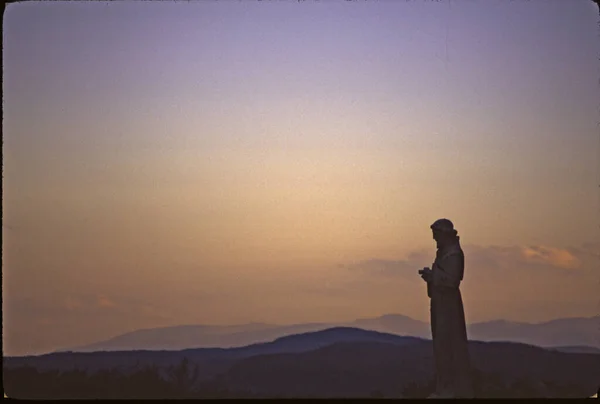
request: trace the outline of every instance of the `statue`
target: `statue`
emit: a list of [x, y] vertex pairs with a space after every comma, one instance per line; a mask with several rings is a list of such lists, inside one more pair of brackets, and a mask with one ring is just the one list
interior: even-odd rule
[[418, 272], [427, 284], [427, 293], [430, 300], [431, 327], [435, 361], [436, 391], [428, 398], [472, 398], [474, 395], [464, 309], [459, 286], [464, 274], [464, 254], [459, 242], [459, 237], [451, 221], [447, 219], [439, 219], [431, 225], [433, 237], [437, 244], [437, 254], [431, 269], [427, 267]]

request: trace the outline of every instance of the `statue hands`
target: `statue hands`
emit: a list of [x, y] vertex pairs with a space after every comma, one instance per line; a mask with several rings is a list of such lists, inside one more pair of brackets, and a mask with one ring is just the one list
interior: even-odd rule
[[426, 267], [421, 270], [420, 270], [417, 272], [421, 275], [422, 279], [426, 281], [426, 282], [430, 282], [432, 277], [432, 270], [428, 267]]

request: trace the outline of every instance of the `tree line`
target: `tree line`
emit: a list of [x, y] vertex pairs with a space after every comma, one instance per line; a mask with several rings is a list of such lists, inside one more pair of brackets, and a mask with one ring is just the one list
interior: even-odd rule
[[[186, 357], [177, 365], [162, 370], [155, 366], [147, 366], [128, 371], [113, 368], [91, 372], [79, 369], [65, 371], [51, 370], [42, 370], [29, 366], [4, 369], [4, 388], [8, 397], [23, 399], [133, 399], [138, 398], [143, 399], [240, 398], [257, 398], [265, 396], [255, 392], [235, 390], [224, 384], [211, 381], [198, 381], [198, 367], [193, 365]], [[475, 371], [474, 376], [477, 397], [496, 398], [530, 398], [547, 397], [580, 398], [581, 387], [572, 384], [553, 381], [542, 381], [523, 378], [513, 379], [505, 375]], [[425, 398], [434, 390], [434, 381], [430, 380], [422, 383], [412, 382], [405, 383], [402, 390], [402, 398]], [[386, 398], [379, 390], [373, 390], [368, 398]]]

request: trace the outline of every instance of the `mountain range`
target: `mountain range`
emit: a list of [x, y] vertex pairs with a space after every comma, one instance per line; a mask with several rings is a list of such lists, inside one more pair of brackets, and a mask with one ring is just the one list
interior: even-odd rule
[[[428, 323], [416, 320], [406, 316], [395, 314], [390, 314], [379, 317], [362, 319], [344, 323], [315, 323], [284, 325], [257, 323], [229, 326], [189, 325], [139, 330], [117, 336], [108, 340], [65, 350], [76, 352], [144, 350], [179, 350], [193, 348], [225, 348], [240, 347], [274, 340], [284, 336], [317, 331], [338, 327], [350, 327], [390, 334], [423, 338], [430, 338], [430, 327]], [[600, 352], [600, 316], [586, 318], [564, 318], [536, 324], [504, 321], [504, 320], [468, 324], [468, 335], [470, 340], [487, 341], [509, 341], [572, 352]]]
[[318, 331], [285, 336], [272, 341], [231, 348], [196, 348], [173, 351], [169, 350], [96, 351], [92, 352], [59, 352], [38, 356], [6, 357], [4, 363], [5, 367], [16, 367], [29, 365], [42, 370], [56, 369], [65, 370], [78, 368], [93, 372], [114, 367], [131, 371], [147, 365], [154, 365], [164, 368], [176, 365], [186, 358], [201, 367], [202, 372], [201, 376], [210, 377], [217, 373], [234, 361], [254, 356], [280, 354], [296, 354], [319, 349], [337, 343], [362, 342], [381, 343], [395, 345], [408, 345], [426, 341], [415, 337], [406, 337], [349, 327], [337, 327]]
[[[3, 363], [6, 389], [10, 396], [23, 398], [28, 391], [43, 389], [42, 384], [38, 388], [19, 375], [36, 368], [38, 377], [52, 377], [79, 369], [97, 380], [104, 380], [107, 371], [117, 370], [130, 375], [143, 375], [143, 369], [156, 368], [164, 380], [172, 380], [173, 375], [181, 374], [181, 364], [187, 361], [192, 372], [184, 371], [185, 375], [192, 374], [195, 392], [205, 398], [224, 393], [226, 397], [367, 397], [375, 395], [382, 397], [416, 397], [428, 393], [433, 375], [433, 351], [430, 340], [348, 327], [336, 327], [314, 332], [307, 332], [278, 338], [274, 341], [233, 348], [203, 348], [172, 351], [65, 352], [25, 357], [5, 357]], [[600, 355], [589, 353], [566, 353], [515, 342], [492, 342], [470, 341], [469, 346], [480, 397], [524, 397], [525, 393], [537, 397], [590, 397], [596, 390], [600, 382]]]

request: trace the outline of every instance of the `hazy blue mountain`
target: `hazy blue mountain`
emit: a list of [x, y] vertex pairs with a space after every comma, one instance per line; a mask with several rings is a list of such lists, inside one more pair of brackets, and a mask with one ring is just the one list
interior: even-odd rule
[[81, 352], [128, 350], [178, 350], [197, 347], [220, 347], [245, 346], [259, 332], [263, 331], [266, 336], [277, 335], [268, 330], [281, 326], [259, 323], [251, 323], [244, 325], [222, 326], [200, 325], [187, 325], [138, 330], [117, 336], [108, 340], [70, 349], [62, 350]]
[[565, 346], [563, 347], [555, 347], [549, 348], [558, 352], [571, 353], [575, 353], [596, 354], [600, 354], [600, 348], [591, 347], [587, 346]]
[[403, 315], [395, 314], [389, 314], [375, 318], [359, 319], [347, 324], [350, 326], [370, 330], [400, 335], [404, 335], [425, 338], [430, 338], [431, 333], [429, 323], [419, 321]]
[[586, 318], [567, 318], [533, 324], [516, 322], [498, 321], [486, 322], [473, 324], [468, 327], [469, 339], [485, 341], [514, 341], [544, 347], [585, 346], [600, 349], [600, 316]]
[[[282, 337], [270, 342], [234, 348], [205, 348], [170, 351], [67, 352], [25, 357], [5, 357], [2, 363], [6, 374], [28, 365], [40, 371], [82, 369], [92, 376], [99, 370], [119, 370], [127, 374], [142, 374], [142, 368], [155, 365], [163, 379], [168, 380], [170, 369], [179, 365], [185, 357], [197, 372], [194, 381], [195, 388], [208, 393], [228, 391], [231, 397], [253, 394], [265, 397], [367, 397], [371, 396], [402, 397], [406, 388], [419, 390], [410, 394], [420, 394], [429, 388], [433, 375], [433, 351], [430, 340], [347, 327], [336, 327], [327, 329]], [[478, 375], [485, 375], [478, 383], [484, 395], [496, 394], [520, 397], [524, 388], [536, 397], [541, 396], [568, 394], [574, 397], [588, 397], [594, 393], [600, 382], [600, 355], [585, 353], [566, 353], [520, 343], [469, 341], [469, 347], [473, 365]], [[532, 386], [539, 386], [539, 390], [531, 391]]]
[[30, 365], [40, 369], [70, 369], [79, 368], [94, 372], [100, 369], [115, 367], [132, 371], [142, 366], [153, 364], [163, 367], [176, 365], [185, 357], [199, 365], [204, 376], [209, 376], [226, 369], [229, 364], [238, 359], [259, 355], [286, 353], [297, 353], [309, 351], [340, 342], [350, 342], [363, 341], [387, 343], [397, 345], [404, 345], [418, 342], [423, 340], [413, 337], [406, 337], [347, 327], [337, 327], [318, 331], [286, 336], [270, 342], [254, 344], [242, 347], [228, 348], [200, 348], [175, 351], [161, 350], [103, 351], [91, 352], [61, 352], [37, 356], [19, 357], [5, 357], [4, 366], [11, 367]]
[[[344, 323], [317, 323], [285, 325], [254, 323], [245, 325], [223, 326], [193, 325], [140, 330], [118, 336], [105, 341], [71, 349], [78, 352], [129, 350], [179, 350], [191, 348], [220, 348], [240, 347], [263, 342], [268, 342], [287, 335], [317, 331], [339, 326], [352, 327], [399, 335], [430, 338], [430, 328], [428, 323], [412, 319], [406, 316], [393, 314], [369, 319], [361, 319]], [[467, 326], [469, 339], [484, 341], [511, 341], [546, 347], [559, 347], [582, 346], [600, 349], [600, 316], [589, 318], [567, 318], [536, 324], [503, 321], [503, 320], [471, 324]]]
[[387, 343], [397, 345], [405, 345], [424, 341], [422, 339], [414, 337], [400, 336], [392, 334], [347, 327], [335, 327], [319, 331], [287, 336], [279, 338], [273, 342], [257, 344], [242, 348], [233, 348], [238, 350], [257, 355], [281, 353], [294, 353], [310, 351], [341, 342], [376, 342]]
[[354, 327], [370, 330], [401, 335], [429, 338], [429, 324], [401, 315], [385, 315], [380, 317], [371, 319], [361, 319], [350, 322], [340, 323], [316, 323], [285, 325], [254, 323], [245, 325], [229, 326], [192, 325], [139, 330], [114, 337], [108, 340], [87, 345], [63, 350], [78, 352], [137, 350], [179, 350], [191, 348], [220, 348], [240, 347], [262, 342], [267, 342], [284, 336], [327, 329], [333, 327]]

